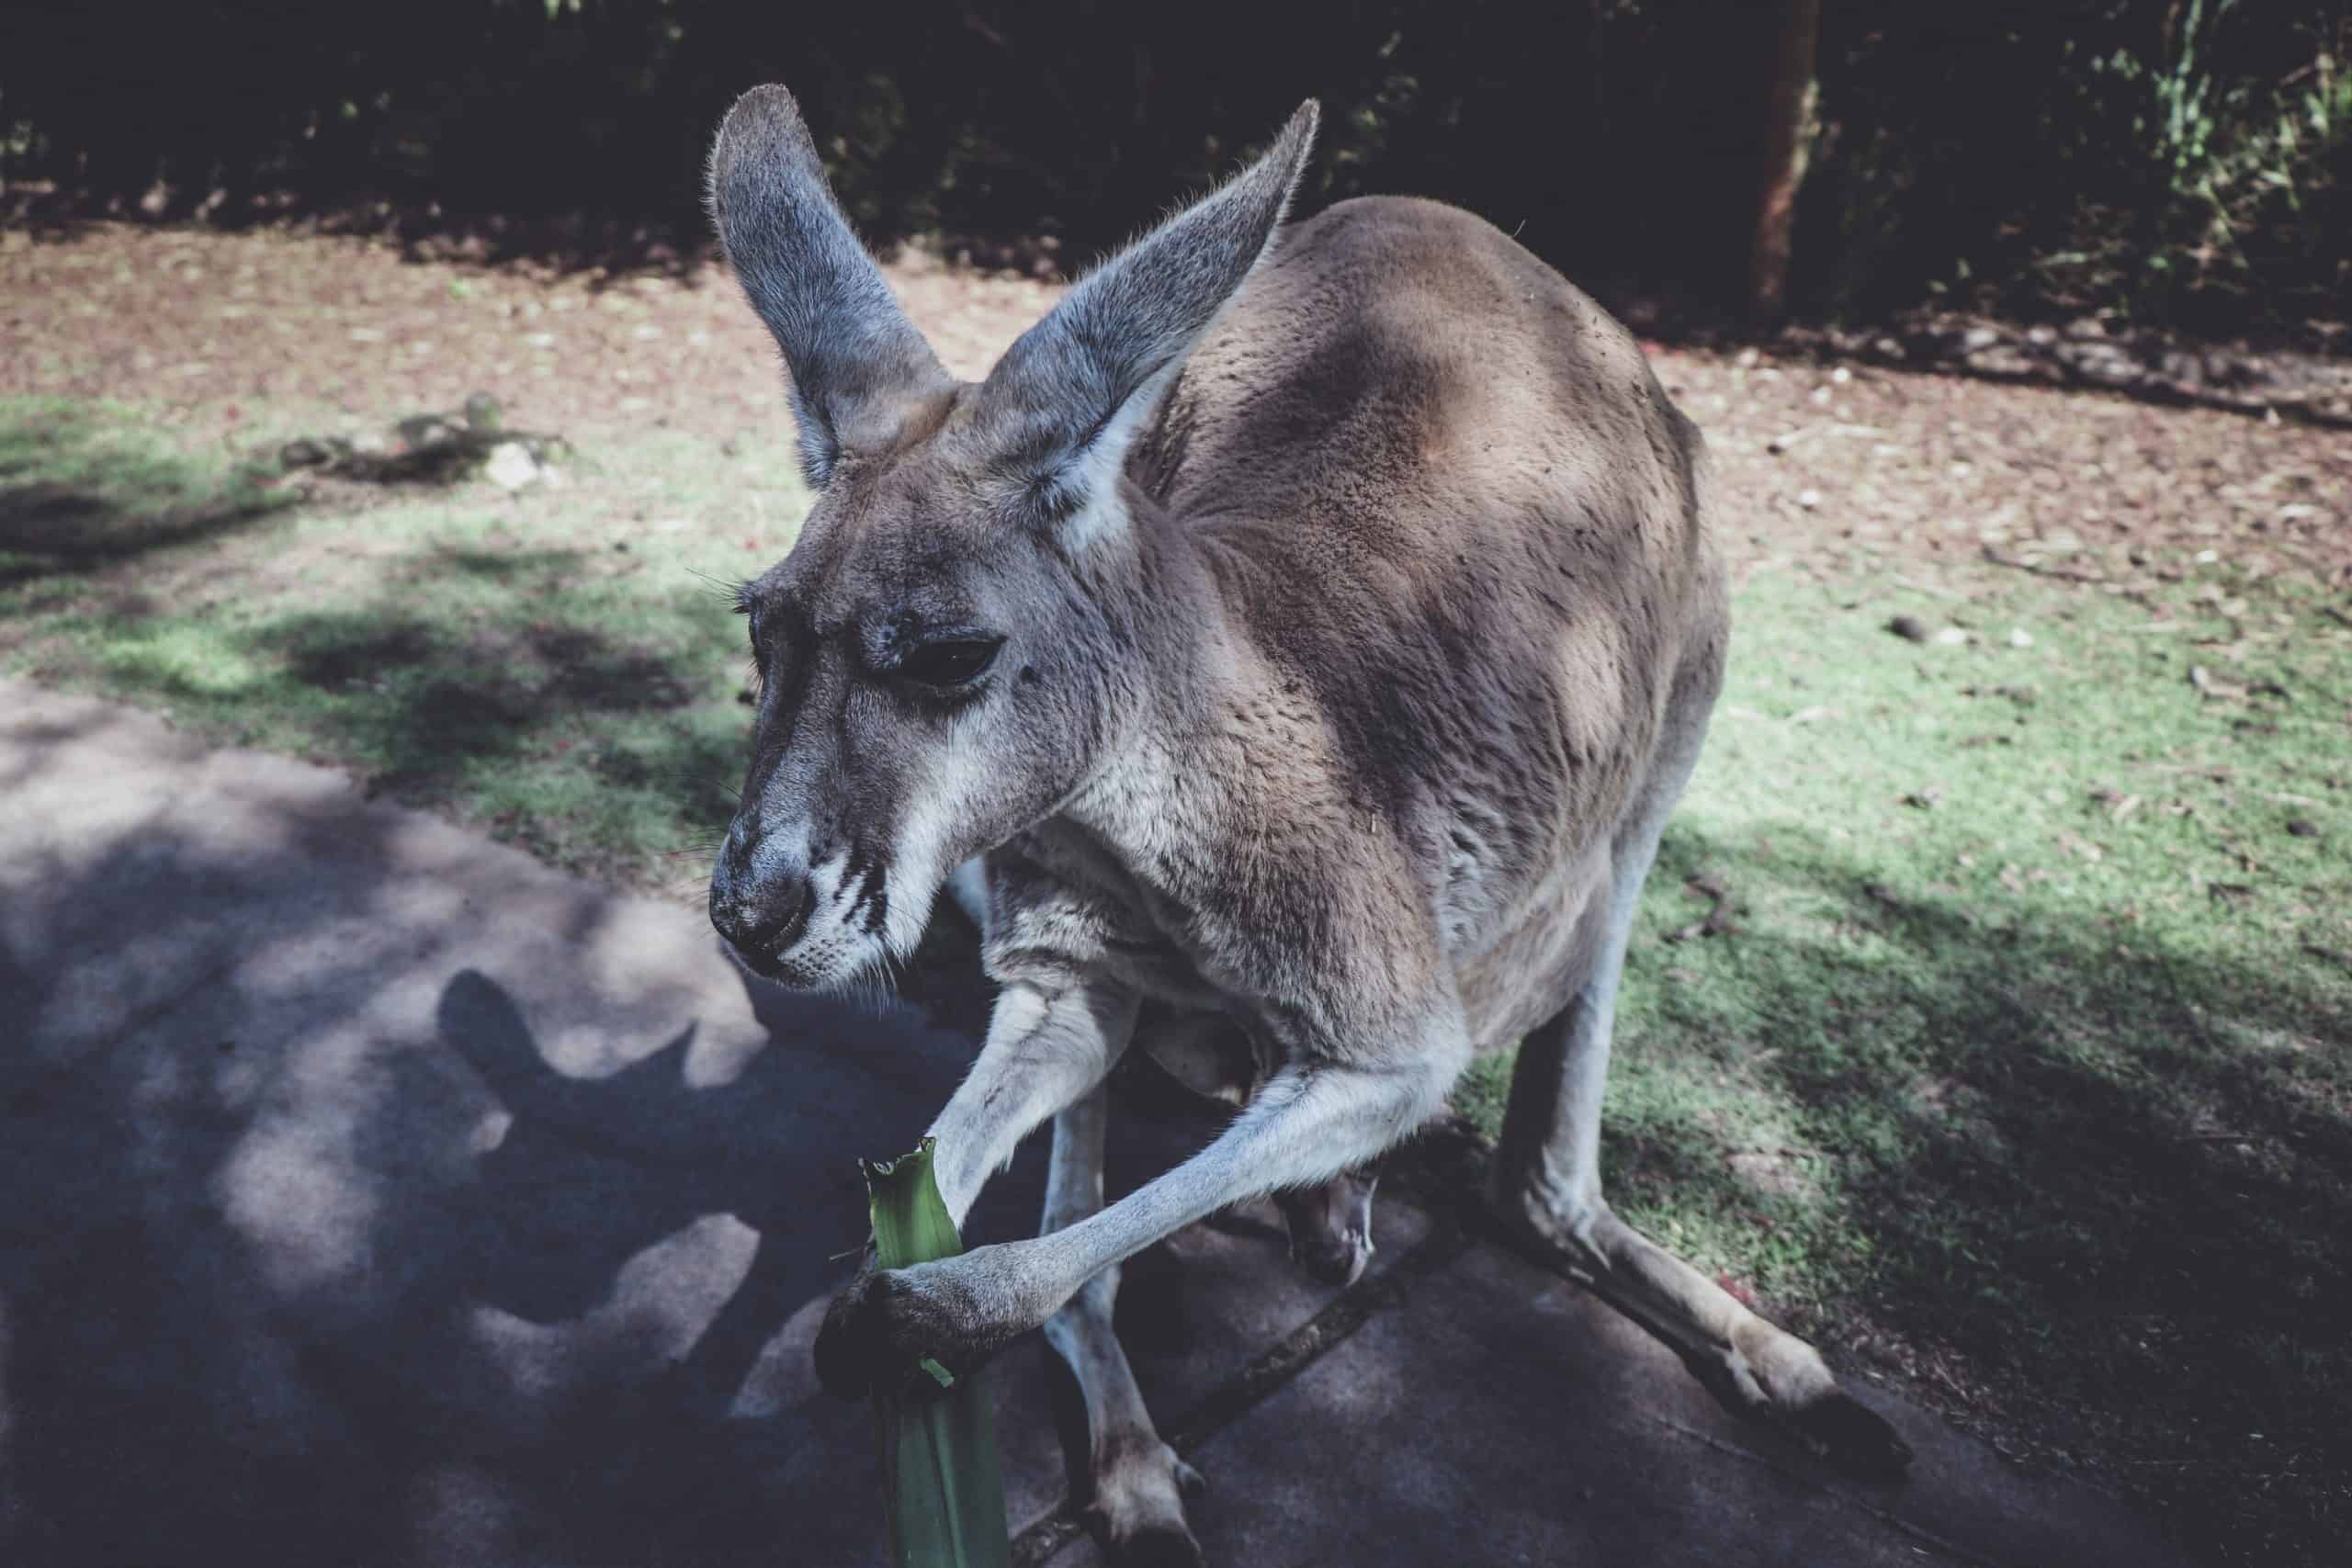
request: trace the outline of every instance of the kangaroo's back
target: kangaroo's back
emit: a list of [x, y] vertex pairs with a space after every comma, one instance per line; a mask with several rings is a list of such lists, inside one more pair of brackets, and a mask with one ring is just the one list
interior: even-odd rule
[[1437, 899], [1457, 962], [1475, 959], [1556, 897], [1559, 868], [1612, 833], [1679, 722], [1702, 722], [1725, 632], [1720, 570], [1707, 532], [1699, 433], [1668, 401], [1631, 334], [1556, 273], [1481, 219], [1433, 201], [1376, 197], [1340, 204], [1294, 228], [1190, 362], [1134, 472], [1203, 542], [1255, 640], [1318, 694], [1361, 788], [1430, 851]]

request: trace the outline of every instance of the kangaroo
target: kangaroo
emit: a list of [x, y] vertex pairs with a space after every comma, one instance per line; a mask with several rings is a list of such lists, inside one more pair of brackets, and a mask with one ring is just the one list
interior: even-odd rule
[[[747, 782], [710, 881], [712, 921], [742, 965], [795, 987], [831, 987], [913, 950], [941, 887], [975, 856], [985, 869], [984, 966], [1001, 989], [978, 1057], [933, 1124], [943, 1199], [956, 1222], [1029, 1131], [1054, 1122], [1043, 1234], [900, 1271], [865, 1268], [831, 1304], [814, 1349], [822, 1383], [844, 1396], [905, 1382], [926, 1354], [961, 1371], [1037, 1326], [1077, 1374], [1092, 1429], [1092, 1518], [1119, 1562], [1197, 1562], [1183, 1507], [1199, 1477], [1156, 1434], [1111, 1326], [1121, 1261], [1228, 1204], [1273, 1192], [1351, 1275], [1371, 1192], [1363, 1172], [1435, 1112], [1476, 1054], [1520, 1046], [1490, 1201], [1523, 1247], [1670, 1337], [1728, 1399], [1873, 1470], [1908, 1458], [1893, 1430], [1841, 1390], [1816, 1352], [1617, 1219], [1601, 1193], [1598, 1134], [1619, 979], [1638, 891], [1699, 751], [1724, 661], [1729, 616], [1699, 431], [1670, 404], [1633, 337], [1560, 276], [1477, 217], [1427, 199], [1355, 198], [1283, 229], [1317, 123], [1310, 100], [1254, 164], [1084, 277], [975, 385], [946, 375], [839, 211], [793, 98], [766, 85], [734, 105], [713, 149], [708, 197], [727, 258], [786, 361], [801, 461], [818, 497], [791, 553], [741, 591], [761, 684]], [[1103, 1203], [1104, 1089], [1148, 1002], [1173, 1058], [1216, 1062], [1203, 1042], [1227, 1024], [1248, 1041], [1242, 1106], [1204, 1151], [1114, 1203]]]

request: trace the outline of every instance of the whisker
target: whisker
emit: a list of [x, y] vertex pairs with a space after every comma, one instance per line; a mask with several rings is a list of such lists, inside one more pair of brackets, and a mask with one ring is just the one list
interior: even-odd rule
[[712, 596], [719, 598], [732, 607], [741, 605], [745, 590], [750, 586], [747, 581], [721, 578], [692, 567], [685, 567], [687, 573], [704, 582]]
[[681, 769], [655, 771], [653, 777], [669, 787], [689, 796], [708, 793], [718, 793], [740, 807], [742, 798], [741, 787], [718, 778]]

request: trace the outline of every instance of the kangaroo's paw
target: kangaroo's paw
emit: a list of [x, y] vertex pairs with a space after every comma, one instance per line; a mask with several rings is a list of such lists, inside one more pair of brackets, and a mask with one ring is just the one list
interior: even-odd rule
[[1778, 1425], [1826, 1460], [1857, 1475], [1882, 1480], [1902, 1476], [1914, 1453], [1892, 1426], [1845, 1392], [1814, 1347], [1753, 1313], [1713, 1281], [1620, 1221], [1603, 1201], [1555, 1204], [1538, 1192], [1499, 1188], [1491, 1194], [1495, 1213], [1519, 1249], [1566, 1277], [1586, 1284], [1683, 1353], [1717, 1398], [1734, 1411]]
[[1094, 1495], [1084, 1512], [1088, 1523], [1103, 1544], [1109, 1560], [1119, 1568], [1201, 1568], [1203, 1556], [1185, 1522], [1184, 1501], [1204, 1490], [1203, 1476], [1163, 1442], [1155, 1439], [1098, 1461], [1093, 1476]]
[[1329, 1284], [1352, 1285], [1366, 1271], [1374, 1250], [1371, 1229], [1372, 1202], [1377, 1175], [1348, 1171], [1317, 1187], [1277, 1193], [1276, 1201], [1287, 1224], [1292, 1259], [1315, 1279]]
[[1913, 1450], [1889, 1423], [1846, 1393], [1813, 1347], [1762, 1318], [1752, 1315], [1734, 1331], [1724, 1370], [1736, 1404], [1788, 1429], [1822, 1456], [1854, 1473], [1874, 1479], [1893, 1479], [1903, 1475], [1914, 1457]]

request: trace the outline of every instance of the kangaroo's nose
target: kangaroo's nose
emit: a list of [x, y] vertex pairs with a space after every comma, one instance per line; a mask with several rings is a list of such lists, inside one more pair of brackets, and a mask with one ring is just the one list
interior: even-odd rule
[[754, 964], [763, 964], [796, 942], [807, 927], [815, 901], [814, 888], [806, 876], [789, 875], [761, 878], [714, 876], [710, 895], [710, 914], [715, 930]]

